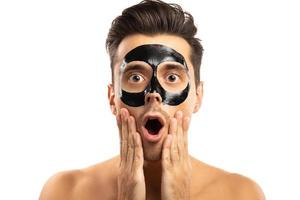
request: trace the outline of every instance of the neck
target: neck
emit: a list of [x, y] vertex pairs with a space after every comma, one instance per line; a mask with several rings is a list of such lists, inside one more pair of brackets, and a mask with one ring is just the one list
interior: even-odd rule
[[160, 194], [161, 186], [161, 181], [162, 171], [161, 160], [155, 161], [146, 161], [145, 159], [144, 164], [144, 172], [146, 188], [147, 193], [156, 194]]

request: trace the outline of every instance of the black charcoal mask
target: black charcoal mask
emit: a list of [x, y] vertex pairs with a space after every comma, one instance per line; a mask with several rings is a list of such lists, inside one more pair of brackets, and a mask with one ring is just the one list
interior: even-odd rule
[[[127, 104], [129, 106], [136, 107], [141, 106], [145, 104], [145, 97], [147, 93], [151, 93], [156, 92], [160, 94], [163, 103], [172, 106], [176, 106], [184, 102], [188, 95], [190, 87], [190, 81], [188, 73], [188, 68], [183, 56], [179, 53], [173, 49], [163, 45], [155, 44], [150, 44], [148, 45], [142, 45], [135, 48], [126, 54], [120, 69], [120, 97], [123, 103]], [[132, 86], [123, 86], [123, 78], [126, 82], [129, 79], [126, 74], [131, 63], [135, 61], [139, 61], [143, 63], [143, 65], [148, 66], [148, 76], [146, 84], [136, 91]], [[174, 66], [181, 66], [181, 70], [183, 75], [179, 76], [175, 73], [170, 80], [179, 77], [178, 80], [181, 80], [183, 86], [179, 87], [181, 89], [175, 91], [165, 83], [164, 78], [168, 71], [168, 69], [164, 70], [165, 66], [169, 66], [170, 63], [174, 63], [169, 68], [174, 68]], [[139, 76], [137, 81], [144, 77]]]

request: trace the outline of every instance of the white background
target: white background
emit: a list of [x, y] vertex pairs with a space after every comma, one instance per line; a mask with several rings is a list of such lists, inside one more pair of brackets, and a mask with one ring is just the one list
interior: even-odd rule
[[[1, 0], [0, 5], [0, 199], [30, 200], [37, 199], [44, 183], [50, 176], [59, 171], [85, 167], [105, 160], [119, 153], [119, 140], [114, 118], [110, 113], [107, 98], [107, 85], [110, 81], [110, 67], [104, 44], [112, 20], [125, 8], [140, 1], [121, 1], [111, 0], [105, 4], [101, 1], [71, 1], [63, 0], [41, 1]], [[299, 189], [300, 169], [299, 158], [300, 110], [299, 49], [300, 45], [299, 12], [297, 1], [287, 0], [213, 0], [197, 1], [173, 0], [193, 14], [205, 49], [201, 77], [204, 82], [204, 98], [201, 110], [194, 117], [189, 137], [191, 154], [203, 161], [229, 171], [240, 173], [252, 178], [264, 189], [267, 200], [300, 199]]]

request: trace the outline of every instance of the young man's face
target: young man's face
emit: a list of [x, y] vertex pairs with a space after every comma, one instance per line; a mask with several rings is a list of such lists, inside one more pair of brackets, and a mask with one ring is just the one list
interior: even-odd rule
[[191, 117], [193, 112], [197, 112], [200, 106], [202, 97], [202, 84], [195, 86], [194, 68], [190, 60], [190, 47], [186, 41], [180, 37], [164, 34], [162, 35], [148, 36], [140, 34], [125, 37], [120, 44], [116, 55], [114, 69], [114, 85], [109, 87], [109, 99], [112, 110], [114, 114], [119, 113], [121, 108], [126, 108], [136, 121], [136, 127], [141, 137], [143, 145], [145, 160], [154, 161], [160, 159], [164, 140], [169, 133], [169, 123], [170, 117], [173, 117], [177, 111], [182, 111], [184, 116]]

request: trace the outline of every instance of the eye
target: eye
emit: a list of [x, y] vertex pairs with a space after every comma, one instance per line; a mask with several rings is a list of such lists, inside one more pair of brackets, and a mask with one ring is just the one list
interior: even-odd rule
[[136, 83], [142, 82], [144, 79], [141, 75], [137, 74], [133, 74], [129, 77], [129, 81]]
[[179, 78], [179, 76], [175, 74], [169, 74], [167, 77], [167, 81], [172, 82], [177, 82]]

